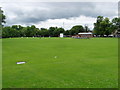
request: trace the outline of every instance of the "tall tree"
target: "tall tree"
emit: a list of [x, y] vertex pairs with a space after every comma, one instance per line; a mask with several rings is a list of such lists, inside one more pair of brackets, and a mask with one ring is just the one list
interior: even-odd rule
[[75, 35], [81, 32], [85, 32], [83, 26], [81, 25], [75, 25], [77, 26], [73, 26], [70, 30], [70, 35]]
[[113, 18], [112, 21], [114, 31], [120, 29], [120, 16], [119, 18], [115, 17], [117, 18]]
[[111, 28], [112, 24], [109, 19], [110, 18], [105, 18], [103, 22], [104, 22], [103, 25], [103, 27], [104, 31], [105, 29], [104, 34], [108, 36], [108, 35], [112, 34], [112, 29]]
[[109, 19], [109, 18], [106, 17], [105, 19], [103, 16], [98, 16], [97, 19], [96, 23], [94, 23], [94, 34], [102, 36], [107, 35], [107, 36], [111, 34], [112, 34], [113, 30], [112, 32], [112, 24]]
[[0, 6], [0, 25], [4, 24], [2, 23], [7, 23], [5, 21], [6, 17], [3, 13], [3, 11]]
[[5, 21], [6, 17], [3, 13], [2, 9], [1, 11], [1, 6], [0, 8], [0, 38], [2, 38], [2, 31], [3, 23], [7, 23]]
[[101, 31], [102, 29], [101, 30], [101, 25], [100, 25], [104, 18], [102, 17], [104, 16], [98, 16], [97, 19], [96, 23], [94, 23], [94, 34], [99, 35], [103, 34], [103, 31]]

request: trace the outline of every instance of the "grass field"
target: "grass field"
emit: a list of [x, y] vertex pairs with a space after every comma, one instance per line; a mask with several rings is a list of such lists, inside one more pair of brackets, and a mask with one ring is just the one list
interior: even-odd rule
[[[101, 38], [83, 39], [61, 38], [15, 38], [11, 39], [3, 39], [3, 88], [117, 88], [118, 86], [118, 39], [116, 38]], [[19, 61], [26, 61], [26, 63], [21, 65], [18, 65], [15, 63]]]

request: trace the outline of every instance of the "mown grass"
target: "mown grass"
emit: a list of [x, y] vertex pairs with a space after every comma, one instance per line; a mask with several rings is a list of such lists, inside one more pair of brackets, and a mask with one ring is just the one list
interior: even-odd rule
[[[118, 86], [118, 39], [116, 38], [101, 38], [83, 39], [61, 38], [14, 38], [10, 39], [3, 39], [3, 88], [117, 88]], [[26, 64], [20, 65], [15, 64], [19, 61], [26, 61]]]

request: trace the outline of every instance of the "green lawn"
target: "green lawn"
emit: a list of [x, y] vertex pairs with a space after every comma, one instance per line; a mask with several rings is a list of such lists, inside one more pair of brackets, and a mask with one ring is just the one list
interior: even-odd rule
[[[3, 39], [3, 83], [3, 88], [117, 88], [118, 86], [118, 39], [116, 38], [101, 38], [83, 39], [61, 38], [13, 38], [11, 39]], [[27, 63], [20, 65], [15, 64], [19, 61], [26, 61]]]

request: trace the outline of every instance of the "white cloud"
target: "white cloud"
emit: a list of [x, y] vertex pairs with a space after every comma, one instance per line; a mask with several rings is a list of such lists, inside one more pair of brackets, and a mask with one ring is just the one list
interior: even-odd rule
[[48, 28], [52, 26], [55, 27], [55, 26], [60, 27], [62, 27], [66, 29], [67, 30], [71, 29], [74, 25], [84, 25], [82, 26], [87, 25], [91, 30], [93, 28], [93, 24], [96, 20], [96, 18], [83, 16], [82, 15], [78, 17], [74, 17], [66, 19], [65, 18], [61, 19], [51, 19], [41, 22], [39, 22], [36, 26], [39, 28], [44, 28], [42, 27]]
[[15, 2], [119, 2], [119, 0], [1, 0], [1, 2], [12, 2], [10, 1]]

